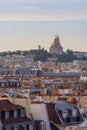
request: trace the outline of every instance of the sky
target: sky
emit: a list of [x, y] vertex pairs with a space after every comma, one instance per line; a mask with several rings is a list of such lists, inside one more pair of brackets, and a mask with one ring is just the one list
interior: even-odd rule
[[87, 0], [0, 0], [0, 52], [7, 51], [24, 50], [37, 49], [39, 44], [40, 45], [49, 51], [49, 48], [55, 37], [55, 35], [59, 35], [60, 39], [60, 42], [64, 49], [65, 52], [68, 48], [74, 51], [87, 51]]

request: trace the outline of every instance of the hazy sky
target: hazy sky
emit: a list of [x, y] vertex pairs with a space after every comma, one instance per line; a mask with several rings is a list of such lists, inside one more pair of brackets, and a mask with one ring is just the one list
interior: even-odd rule
[[35, 49], [39, 47], [37, 46], [40, 45], [46, 49], [49, 50], [49, 48], [54, 39], [56, 33], [60, 36], [60, 41], [65, 51], [67, 48], [74, 50], [87, 51], [87, 0], [0, 0], [0, 51], [25, 50]]

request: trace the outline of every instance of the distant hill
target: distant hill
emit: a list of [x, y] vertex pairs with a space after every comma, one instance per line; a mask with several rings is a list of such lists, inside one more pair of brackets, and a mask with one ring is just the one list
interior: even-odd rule
[[[43, 47], [42, 49], [37, 49], [25, 50], [27, 51], [23, 50], [25, 51], [18, 50], [14, 51], [0, 52], [0, 56], [3, 57], [7, 56], [7, 55], [11, 56], [16, 55], [20, 55], [27, 56], [31, 55], [33, 57], [34, 61], [41, 61], [45, 62], [46, 61], [50, 58], [50, 59], [53, 58], [55, 58], [55, 56], [53, 57], [53, 55], [46, 50], [45, 51]], [[78, 51], [74, 52], [73, 51], [68, 49], [67, 51], [60, 55], [56, 55], [56, 62], [73, 62], [73, 60], [83, 60], [83, 61], [87, 60], [87, 52], [82, 52]]]

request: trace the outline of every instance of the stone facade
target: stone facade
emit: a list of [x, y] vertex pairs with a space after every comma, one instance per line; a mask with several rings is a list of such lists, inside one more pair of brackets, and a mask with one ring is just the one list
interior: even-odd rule
[[56, 35], [54, 40], [49, 49], [49, 52], [54, 55], [59, 55], [63, 54], [63, 47], [61, 46], [59, 36]]

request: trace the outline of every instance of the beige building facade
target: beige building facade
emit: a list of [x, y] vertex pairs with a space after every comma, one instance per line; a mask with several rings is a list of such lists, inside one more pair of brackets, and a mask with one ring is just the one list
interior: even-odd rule
[[56, 35], [54, 40], [49, 49], [49, 52], [54, 55], [59, 55], [63, 54], [63, 47], [61, 46], [59, 36]]

